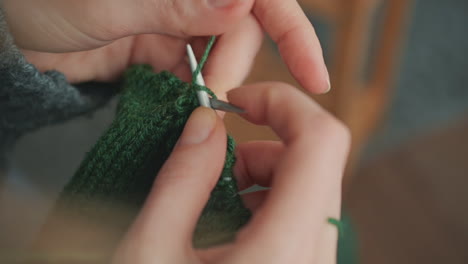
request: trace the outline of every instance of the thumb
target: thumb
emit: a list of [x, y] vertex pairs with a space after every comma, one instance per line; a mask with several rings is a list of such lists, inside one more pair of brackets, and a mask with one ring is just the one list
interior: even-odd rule
[[139, 34], [164, 34], [179, 37], [218, 35], [227, 31], [239, 21], [250, 13], [254, 0], [121, 0], [117, 1], [113, 0], [86, 1], [76, 0], [63, 1], [59, 0], [40, 1], [18, 0], [3, 0], [2, 4], [10, 30], [14, 37], [17, 45], [24, 49], [53, 52], [66, 52], [92, 49], [106, 45], [117, 39]]
[[181, 247], [191, 246], [192, 236], [197, 221], [222, 170], [226, 151], [226, 133], [222, 121], [212, 109], [200, 107], [191, 115], [177, 144], [172, 153], [160, 171], [150, 194], [129, 235], [131, 239], [126, 240], [138, 243], [138, 247], [150, 245], [151, 249], [148, 254], [154, 255], [154, 250], [162, 250], [161, 254], [180, 253]]
[[249, 15], [255, 0], [173, 0], [171, 1], [165, 1], [166, 8], [159, 9], [165, 23], [164, 27], [154, 30], [174, 36], [181, 37], [196, 36], [219, 35], [226, 32], [239, 22], [243, 18]]

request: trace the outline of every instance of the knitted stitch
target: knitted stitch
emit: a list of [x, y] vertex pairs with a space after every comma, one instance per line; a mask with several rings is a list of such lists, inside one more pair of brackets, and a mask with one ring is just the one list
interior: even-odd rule
[[[65, 210], [89, 222], [102, 221], [102, 208], [123, 207], [130, 211], [130, 216], [122, 222], [106, 221], [105, 225], [121, 225], [117, 232], [123, 234], [144, 202], [161, 167], [169, 156], [191, 113], [198, 105], [196, 89], [202, 89], [215, 96], [208, 88], [183, 82], [169, 72], [153, 73], [150, 66], [140, 65], [129, 69], [125, 75], [125, 86], [118, 105], [116, 117], [108, 130], [87, 155], [76, 173], [64, 190], [59, 199], [57, 210]], [[231, 239], [234, 232], [248, 220], [250, 213], [242, 204], [232, 172], [232, 168], [235, 162], [233, 138], [229, 137], [225, 165], [219, 180], [202, 214], [195, 232], [195, 245], [201, 247], [219, 243]], [[97, 202], [103, 205], [98, 209], [89, 205]]]

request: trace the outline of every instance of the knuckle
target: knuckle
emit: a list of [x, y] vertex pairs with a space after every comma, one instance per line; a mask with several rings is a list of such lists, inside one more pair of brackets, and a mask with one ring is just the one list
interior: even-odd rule
[[[309, 97], [304, 94], [297, 88], [289, 84], [277, 82], [271, 82], [269, 83], [264, 83], [265, 88], [262, 95], [264, 100], [267, 105], [267, 108], [280, 108], [284, 109], [289, 108], [297, 108], [294, 112], [301, 116], [300, 117], [302, 125], [302, 130], [299, 132], [300, 136], [309, 137], [312, 130], [314, 135], [322, 139], [326, 139], [326, 142], [334, 142], [345, 149], [349, 149], [351, 142], [351, 134], [349, 128], [341, 121], [321, 107], [321, 106]], [[298, 103], [301, 99], [302, 103]], [[272, 118], [276, 118], [274, 115]]]
[[187, 18], [191, 17], [187, 14], [186, 4], [182, 3], [185, 1], [175, 0], [165, 0], [166, 4], [169, 8], [166, 10], [170, 10], [169, 15], [167, 19], [173, 28], [171, 33], [179, 36], [184, 37], [188, 36], [187, 28], [190, 24]]
[[349, 128], [341, 121], [326, 111], [323, 111], [315, 117], [315, 121], [310, 123], [314, 125], [314, 129], [318, 134], [321, 138], [325, 138], [331, 142], [335, 142], [348, 148], [351, 143], [351, 134]]
[[[187, 31], [192, 19], [189, 12], [194, 8], [191, 5], [192, 1], [174, 0], [165, 0], [159, 1], [157, 0], [145, 1], [150, 3], [141, 4], [145, 8], [144, 17], [145, 30], [149, 30], [182, 38], [190, 37]], [[154, 20], [154, 13], [147, 11], [150, 10], [158, 10], [158, 19]]]
[[168, 10], [170, 10], [169, 15], [166, 15], [167, 19], [165, 19], [171, 23], [166, 23], [166, 26], [171, 28], [171, 33], [177, 36], [186, 38], [191, 36], [214, 35], [220, 35], [232, 29], [232, 26], [236, 24], [250, 13], [250, 6], [249, 1], [234, 1], [234, 4], [224, 8], [214, 8], [205, 1], [170, 0], [165, 0], [167, 6], [169, 6]]
[[269, 102], [275, 102], [282, 101], [291, 93], [299, 92], [297, 88], [287, 83], [279, 82], [265, 82], [264, 85], [268, 88], [264, 90], [264, 96], [267, 100]]
[[266, 105], [266, 109], [270, 109], [286, 107], [288, 106], [286, 104], [292, 103], [292, 102], [296, 96], [296, 93], [300, 93], [297, 88], [289, 84], [280, 82], [264, 82], [264, 88], [262, 96], [264, 101]]

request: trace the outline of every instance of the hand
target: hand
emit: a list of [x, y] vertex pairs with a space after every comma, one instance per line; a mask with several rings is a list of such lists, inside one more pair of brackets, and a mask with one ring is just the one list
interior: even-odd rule
[[189, 80], [190, 72], [185, 59], [185, 42], [192, 37], [196, 52], [201, 53], [205, 46], [206, 39], [197, 36], [221, 35], [206, 67], [204, 73], [207, 83], [222, 97], [224, 92], [239, 85], [246, 78], [261, 43], [262, 35], [261, 27], [266, 30], [278, 45], [282, 56], [297, 80], [309, 91], [319, 93], [327, 91], [329, 87], [328, 74], [324, 63], [320, 46], [313, 29], [297, 2], [291, 0], [105, 0], [4, 0], [3, 4], [9, 26], [18, 46], [22, 48], [28, 60], [43, 71], [55, 69], [64, 73], [71, 82], [80, 82], [92, 80], [107, 81], [117, 78], [130, 64], [143, 63], [151, 64], [156, 71], [169, 70], [175, 73], [184, 80]]
[[151, 192], [142, 210], [120, 246], [114, 259], [116, 263], [306, 263], [334, 263], [336, 254], [337, 228], [326, 222], [329, 217], [339, 218], [341, 182], [350, 140], [348, 132], [344, 126], [307, 97], [292, 87], [277, 83], [264, 83], [236, 89], [228, 93], [229, 100], [247, 110], [246, 119], [257, 124], [270, 125], [283, 141], [279, 142], [264, 141], [238, 145], [235, 172], [241, 190], [255, 184], [271, 187], [269, 191], [258, 192], [242, 196], [245, 203], [253, 212], [253, 219], [240, 231], [234, 243], [203, 250], [192, 249], [192, 235], [197, 221], [222, 170], [226, 147], [226, 132], [221, 120], [211, 109], [198, 108], [191, 116], [175, 149], [159, 173]]

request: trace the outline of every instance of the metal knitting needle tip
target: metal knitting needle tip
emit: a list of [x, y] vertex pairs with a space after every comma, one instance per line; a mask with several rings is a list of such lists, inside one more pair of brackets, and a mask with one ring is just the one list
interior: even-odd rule
[[[192, 73], [196, 71], [198, 64], [197, 60], [196, 59], [192, 48], [190, 44], [187, 44], [186, 48], [190, 66]], [[208, 94], [206, 91], [199, 90], [198, 92], [197, 90], [197, 95], [200, 105], [206, 107], [211, 108], [211, 106]], [[200, 71], [196, 77], [196, 83], [201, 86], [205, 86], [205, 83], [203, 78], [201, 74], [201, 72]]]
[[218, 110], [226, 112], [231, 112], [241, 114], [247, 112], [243, 109], [238, 107], [227, 102], [222, 101], [217, 99], [211, 98], [210, 99], [210, 103], [212, 108]]

